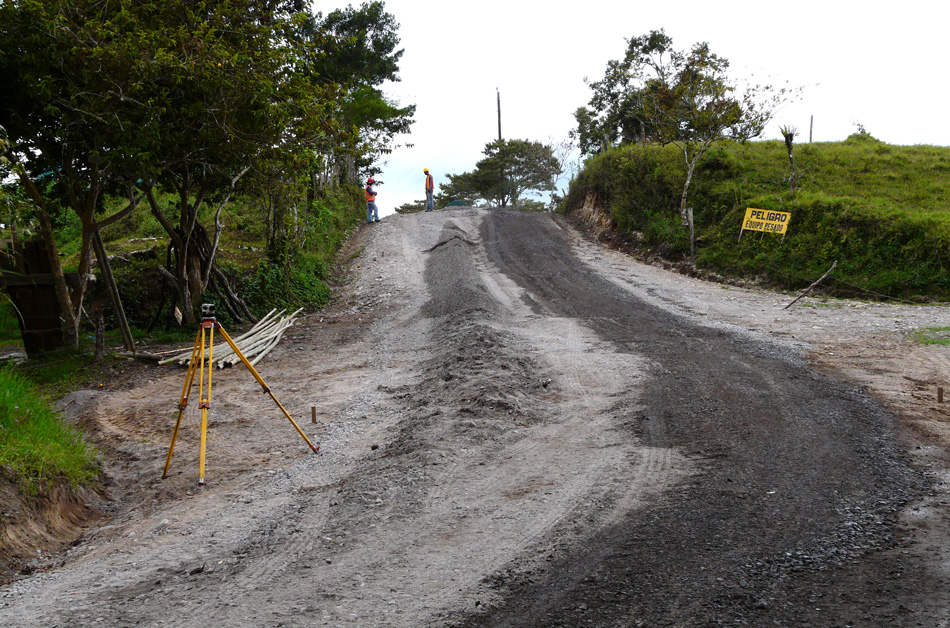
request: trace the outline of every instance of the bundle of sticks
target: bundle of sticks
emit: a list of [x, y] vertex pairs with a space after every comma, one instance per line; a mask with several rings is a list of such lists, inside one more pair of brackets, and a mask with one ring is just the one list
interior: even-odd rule
[[[247, 332], [232, 339], [250, 363], [255, 365], [269, 352], [277, 345], [286, 329], [290, 327], [303, 307], [284, 317], [285, 310], [279, 310], [273, 309]], [[219, 369], [234, 365], [241, 359], [227, 343], [223, 343], [214, 346], [211, 354]], [[172, 356], [159, 360], [159, 364], [165, 364], [175, 362], [182, 366], [188, 365], [192, 354], [191, 350], [183, 352], [176, 350]]]

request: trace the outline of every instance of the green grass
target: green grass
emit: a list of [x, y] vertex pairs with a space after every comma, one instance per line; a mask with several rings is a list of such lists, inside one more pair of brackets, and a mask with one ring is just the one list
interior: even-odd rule
[[[898, 146], [885, 144], [868, 135], [855, 134], [843, 142], [801, 144], [794, 147], [796, 170], [799, 176], [798, 193], [850, 198], [867, 211], [880, 215], [896, 212], [909, 216], [933, 218], [945, 224], [950, 222], [950, 148], [923, 145], [913, 146]], [[784, 141], [761, 141], [743, 145], [723, 144], [712, 151], [709, 157], [720, 161], [729, 160], [732, 176], [715, 181], [709, 191], [716, 196], [725, 196], [730, 192], [738, 195], [740, 201], [759, 195], [788, 194], [789, 163]]]
[[23, 347], [16, 311], [12, 303], [6, 294], [0, 293], [0, 349], [10, 349]]
[[950, 346], [950, 327], [938, 327], [934, 328], [926, 328], [915, 332], [914, 338], [918, 343], [930, 345]]
[[82, 348], [79, 352], [64, 350], [48, 353], [21, 363], [15, 368], [18, 374], [51, 399], [57, 399], [77, 389], [96, 387], [99, 383], [97, 379], [99, 371], [111, 362], [112, 358], [106, 358], [93, 369], [92, 360], [88, 347], [92, 341], [86, 338], [82, 344]]
[[50, 408], [48, 401], [28, 379], [9, 368], [0, 368], [0, 466], [15, 477], [19, 485], [27, 492], [33, 492], [54, 481], [64, 481], [75, 486], [86, 484], [95, 479], [98, 474], [93, 451], [83, 440], [79, 432], [66, 424]]
[[[868, 299], [898, 299], [918, 302], [950, 300], [950, 148], [929, 146], [892, 146], [860, 133], [843, 142], [796, 145], [794, 151], [799, 179], [795, 193], [790, 192], [788, 151], [780, 140], [715, 145], [700, 162], [687, 200], [696, 215], [696, 266], [728, 276], [755, 279], [786, 289], [804, 289], [837, 261], [839, 266], [819, 289], [827, 294]], [[562, 210], [569, 214], [592, 195], [609, 212], [619, 237], [642, 249], [676, 260], [689, 256], [688, 232], [680, 223], [678, 204], [685, 176], [682, 154], [676, 147], [636, 146], [617, 148], [589, 160], [572, 184]], [[793, 214], [786, 237], [748, 231], [739, 242], [738, 238], [742, 217], [748, 207], [787, 211]]]

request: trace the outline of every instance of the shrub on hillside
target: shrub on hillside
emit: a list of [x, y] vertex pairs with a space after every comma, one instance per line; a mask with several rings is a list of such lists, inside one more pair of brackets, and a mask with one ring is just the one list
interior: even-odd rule
[[[950, 256], [950, 194], [941, 181], [950, 159], [950, 150], [931, 147], [891, 147], [869, 136], [853, 136], [843, 143], [802, 146], [799, 162], [804, 173], [797, 193], [788, 191], [787, 155], [781, 142], [723, 143], [710, 151], [701, 163], [691, 202], [696, 209], [697, 247], [695, 264], [721, 274], [765, 280], [779, 287], [801, 288], [823, 274], [836, 259], [839, 267], [824, 288], [849, 296], [936, 299], [950, 299], [950, 275], [945, 267]], [[561, 210], [569, 214], [594, 195], [609, 214], [618, 236], [652, 252], [662, 251], [674, 259], [688, 254], [687, 234], [676, 213], [677, 191], [686, 169], [676, 152], [664, 147], [635, 145], [614, 149], [590, 159], [573, 182]], [[738, 241], [742, 219], [748, 207], [792, 212], [792, 220], [786, 237], [749, 231]]]

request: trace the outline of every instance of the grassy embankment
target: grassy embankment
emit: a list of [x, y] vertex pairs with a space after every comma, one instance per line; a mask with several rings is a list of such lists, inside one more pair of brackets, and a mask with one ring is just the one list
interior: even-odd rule
[[[691, 187], [688, 205], [695, 207], [696, 239], [696, 267], [726, 276], [760, 280], [776, 287], [796, 289], [809, 285], [837, 261], [837, 269], [822, 286], [825, 291], [841, 296], [919, 301], [950, 301], [950, 147], [887, 145], [866, 134], [850, 136], [845, 142], [803, 144], [793, 147], [799, 181], [795, 193], [789, 192], [789, 159], [783, 141], [718, 144], [704, 157]], [[688, 233], [679, 221], [678, 208], [685, 172], [682, 152], [674, 147], [629, 146], [616, 149], [590, 159], [573, 183], [562, 208], [572, 214], [587, 200], [593, 200], [609, 213], [618, 237], [644, 252], [657, 253], [672, 261], [685, 258], [689, 250]], [[787, 237], [747, 231], [738, 242], [742, 217], [748, 207], [792, 212]]]
[[[313, 212], [301, 214], [284, 253], [271, 260], [264, 253], [267, 215], [249, 199], [239, 198], [225, 209], [222, 218], [227, 228], [222, 236], [218, 261], [238, 292], [259, 316], [272, 308], [319, 307], [328, 302], [333, 261], [349, 230], [361, 221], [362, 199], [358, 189], [316, 199]], [[92, 329], [84, 326], [80, 353], [64, 352], [0, 369], [0, 469], [25, 492], [32, 492], [51, 481], [79, 485], [89, 482], [96, 474], [92, 450], [84, 444], [78, 432], [62, 423], [48, 401], [76, 389], [96, 386], [101, 379], [99, 371], [110, 367], [115, 359], [107, 357], [100, 366], [89, 363], [94, 344]], [[112, 266], [134, 335], [139, 343], [192, 342], [196, 330], [174, 327], [166, 331], [161, 324], [151, 334], [144, 331], [162, 301], [157, 265], [165, 263], [168, 241], [159, 223], [143, 208], [103, 232], [107, 253], [114, 256]], [[56, 235], [66, 272], [76, 269], [80, 232], [77, 218], [65, 213]], [[15, 311], [7, 298], [0, 298], [0, 349], [21, 346]], [[97, 285], [86, 297], [87, 312], [101, 305], [109, 325], [112, 311], [104, 285]], [[121, 344], [117, 331], [107, 331], [108, 343]], [[109, 212], [122, 206], [120, 198], [106, 201]], [[172, 300], [166, 299], [160, 322], [167, 320]], [[200, 218], [207, 224], [213, 224], [210, 210]], [[219, 317], [227, 321], [225, 309], [218, 307]], [[162, 195], [162, 201], [171, 202], [172, 198]]]
[[76, 486], [90, 482], [97, 474], [93, 450], [85, 444], [78, 430], [64, 424], [51, 408], [47, 398], [28, 378], [10, 368], [0, 368], [0, 469], [15, 480], [23, 492], [32, 493], [48, 483], [60, 481]]

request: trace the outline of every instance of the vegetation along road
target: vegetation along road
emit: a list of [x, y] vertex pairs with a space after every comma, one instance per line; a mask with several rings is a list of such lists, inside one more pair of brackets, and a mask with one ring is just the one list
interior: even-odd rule
[[96, 523], [56, 565], [0, 588], [0, 624], [7, 626], [719, 626], [941, 626], [949, 622], [946, 411], [910, 385], [949, 367], [944, 347], [911, 346], [901, 332], [946, 321], [947, 308], [846, 303], [823, 309], [807, 298], [786, 311], [787, 295], [713, 285], [641, 264], [586, 240], [562, 217], [464, 208], [390, 217], [350, 240], [350, 277], [334, 308], [303, 321], [259, 367], [277, 396], [295, 417], [319, 417], [301, 424], [322, 449], [314, 456], [246, 371], [216, 373], [209, 430], [207, 485], [197, 489], [197, 417], [188, 413], [167, 481], [160, 479], [184, 371], [149, 371], [127, 386], [71, 399], [72, 410], [109, 454], [110, 518]]

